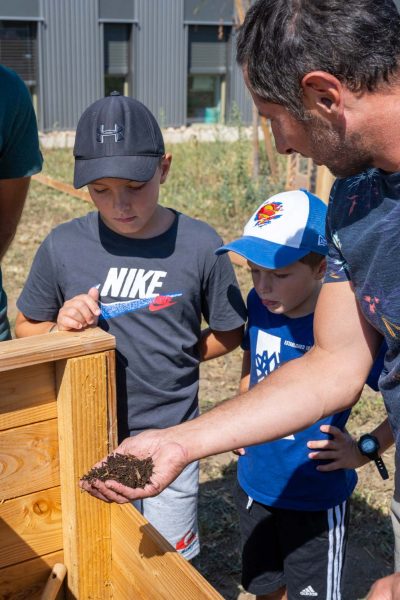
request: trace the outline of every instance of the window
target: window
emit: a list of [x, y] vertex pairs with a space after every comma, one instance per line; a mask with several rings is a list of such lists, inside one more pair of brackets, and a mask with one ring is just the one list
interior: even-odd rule
[[215, 123], [224, 121], [226, 101], [226, 81], [228, 58], [228, 44], [231, 28], [226, 26], [216, 26], [196, 25], [189, 27], [189, 62], [187, 108], [187, 114], [188, 122], [202, 122]]
[[13, 21], [0, 21], [0, 63], [16, 71], [26, 84], [31, 93], [35, 109], [37, 106], [37, 25], [35, 22]]
[[109, 95], [113, 90], [118, 91], [125, 96], [131, 94], [130, 85], [130, 49], [131, 25], [126, 24], [104, 23], [104, 74], [105, 96]]

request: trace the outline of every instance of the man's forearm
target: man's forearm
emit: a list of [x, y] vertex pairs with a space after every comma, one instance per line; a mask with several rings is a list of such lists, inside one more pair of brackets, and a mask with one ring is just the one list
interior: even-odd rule
[[29, 176], [24, 178], [0, 180], [0, 261], [2, 260], [14, 237], [22, 212], [29, 187], [30, 180]]
[[324, 417], [352, 406], [357, 401], [364, 379], [354, 377], [354, 373], [350, 373], [351, 365], [344, 364], [340, 371], [332, 366], [332, 358], [328, 353], [312, 350], [302, 358], [291, 361], [270, 375], [248, 392], [225, 402], [196, 419], [165, 431], [168, 438], [182, 445], [187, 452], [189, 461], [241, 447], [278, 439], [304, 429]]

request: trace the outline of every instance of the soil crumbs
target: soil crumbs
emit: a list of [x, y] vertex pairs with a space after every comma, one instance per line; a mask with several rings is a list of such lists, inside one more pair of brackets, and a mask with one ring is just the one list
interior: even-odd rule
[[82, 479], [91, 483], [97, 479], [101, 481], [112, 480], [131, 488], [144, 488], [150, 482], [154, 464], [152, 458], [140, 459], [133, 455], [116, 453], [108, 456], [106, 460], [98, 467], [94, 467], [86, 474], [82, 476]]

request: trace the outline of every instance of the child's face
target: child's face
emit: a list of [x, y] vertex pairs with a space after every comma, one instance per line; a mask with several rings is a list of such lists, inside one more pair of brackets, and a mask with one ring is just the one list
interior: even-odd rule
[[251, 270], [254, 287], [264, 306], [273, 314], [283, 314], [292, 318], [304, 316], [313, 312], [314, 310], [327, 262], [323, 259], [320, 265], [312, 267], [299, 261], [283, 268], [272, 270], [263, 268], [248, 261]]
[[152, 237], [157, 234], [163, 208], [158, 205], [159, 189], [160, 184], [164, 183], [167, 177], [172, 159], [171, 155], [166, 155], [162, 160], [161, 166], [157, 168], [153, 178], [146, 182], [140, 182], [116, 178], [105, 178], [97, 180], [88, 185], [90, 195], [101, 215], [103, 221], [110, 229], [119, 234], [127, 237], [144, 238]]

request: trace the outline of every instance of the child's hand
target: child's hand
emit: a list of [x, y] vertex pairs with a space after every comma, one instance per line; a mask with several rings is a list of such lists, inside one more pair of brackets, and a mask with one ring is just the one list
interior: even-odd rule
[[235, 455], [241, 456], [245, 455], [245, 449], [243, 448], [239, 448], [232, 451]]
[[338, 428], [331, 425], [322, 425], [319, 429], [323, 432], [332, 435], [333, 439], [320, 440], [316, 441], [308, 441], [307, 446], [311, 449], [318, 451], [308, 453], [309, 459], [330, 460], [331, 462], [315, 467], [320, 471], [331, 471], [343, 468], [350, 469], [357, 468], [369, 462], [367, 458], [361, 454], [358, 449], [356, 441], [346, 430], [342, 431]]
[[93, 287], [89, 289], [88, 294], [81, 294], [65, 302], [58, 314], [57, 321], [57, 327], [59, 331], [74, 330], [81, 330], [91, 326], [96, 326], [101, 311], [98, 305], [99, 295], [99, 290]]

